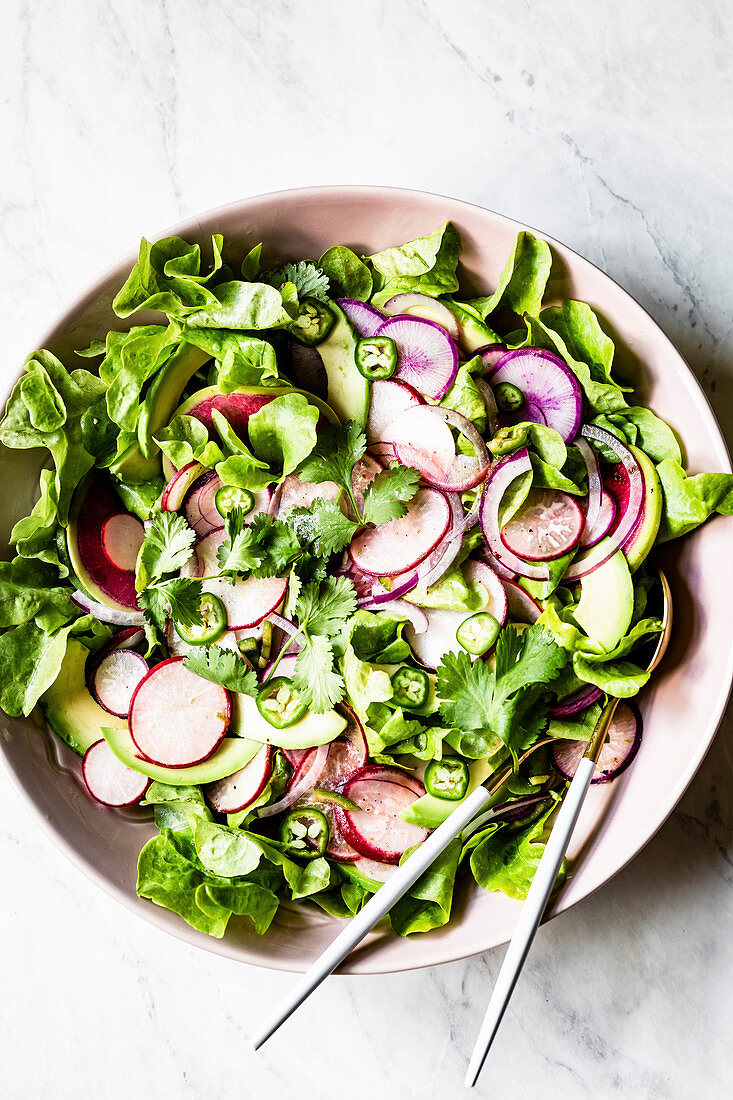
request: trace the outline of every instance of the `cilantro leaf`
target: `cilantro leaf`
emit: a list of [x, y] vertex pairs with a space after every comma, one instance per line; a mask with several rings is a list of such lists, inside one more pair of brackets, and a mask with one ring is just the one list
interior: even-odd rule
[[289, 514], [298, 538], [304, 542], [312, 542], [317, 554], [329, 557], [335, 553], [340, 553], [352, 540], [359, 526], [345, 515], [337, 502], [318, 497], [308, 509], [301, 508], [295, 509]]
[[149, 623], [155, 627], [161, 634], [165, 633], [168, 618], [172, 618], [186, 627], [193, 627], [202, 624], [200, 605], [202, 590], [201, 582], [192, 578], [184, 578], [176, 577], [147, 587], [138, 595], [138, 603]]
[[442, 663], [438, 668], [436, 689], [440, 699], [439, 707], [441, 715], [449, 725], [462, 731], [488, 728], [490, 721], [490, 706], [494, 688], [494, 674], [487, 663], [479, 660], [472, 662], [468, 652], [449, 652], [444, 655]]
[[316, 713], [321, 713], [332, 708], [343, 697], [344, 689], [343, 677], [334, 669], [334, 655], [332, 645], [328, 638], [322, 635], [311, 636], [306, 634], [303, 637], [303, 645], [298, 655], [293, 675], [293, 683], [309, 709]]
[[301, 261], [297, 263], [288, 262], [279, 268], [265, 273], [262, 277], [265, 282], [279, 289], [288, 281], [295, 285], [299, 298], [311, 297], [324, 301], [328, 301], [329, 280], [322, 270], [310, 261]]
[[351, 495], [351, 480], [353, 467], [366, 452], [366, 439], [363, 432], [354, 421], [347, 421], [343, 426], [328, 425], [319, 431], [317, 443], [310, 454], [299, 466], [296, 471], [301, 480], [319, 483], [326, 481], [334, 481], [345, 489]]
[[413, 468], [395, 464], [376, 475], [367, 488], [364, 495], [363, 517], [365, 522], [378, 525], [400, 518], [406, 514], [407, 510], [406, 502], [410, 501], [417, 491], [421, 474]]
[[296, 603], [295, 612], [298, 624], [310, 637], [321, 635], [331, 638], [336, 637], [356, 610], [356, 596], [354, 586], [347, 577], [329, 577], [320, 584], [313, 583], [304, 587]]
[[196, 535], [183, 516], [173, 512], [158, 511], [153, 516], [139, 554], [136, 570], [136, 587], [139, 592], [148, 585], [157, 581], [164, 575], [179, 570], [186, 562], [190, 556]]
[[218, 548], [218, 560], [221, 573], [233, 576], [237, 574], [253, 574], [258, 577], [279, 576], [303, 555], [303, 549], [291, 525], [262, 513], [254, 517], [248, 524], [242, 508], [233, 508], [225, 519], [227, 537]]
[[249, 574], [260, 565], [263, 557], [258, 545], [258, 531], [246, 523], [245, 512], [241, 507], [233, 507], [225, 517], [226, 538], [221, 542], [217, 552], [217, 558], [221, 574], [230, 575], [233, 579], [236, 574]]
[[184, 659], [184, 665], [194, 673], [233, 692], [255, 696], [259, 686], [255, 672], [249, 668], [243, 658], [232, 650], [213, 645], [200, 652], [188, 654]]

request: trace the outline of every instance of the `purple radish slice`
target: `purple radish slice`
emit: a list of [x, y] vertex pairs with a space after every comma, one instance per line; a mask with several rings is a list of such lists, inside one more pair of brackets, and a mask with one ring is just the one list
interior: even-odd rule
[[129, 716], [130, 734], [141, 756], [152, 763], [170, 767], [182, 767], [196, 764], [208, 758], [215, 750], [225, 735], [230, 722], [231, 700], [228, 692], [222, 687], [198, 676], [186, 668], [181, 657], [171, 657], [153, 667], [138, 684], [131, 701]]
[[495, 558], [506, 567], [527, 578], [542, 581], [549, 580], [549, 568], [545, 565], [533, 565], [519, 557], [503, 543], [499, 526], [499, 511], [502, 499], [506, 491], [516, 478], [533, 471], [526, 447], [520, 449], [500, 461], [492, 470], [484, 488], [480, 508], [480, 522], [489, 549]]
[[103, 738], [90, 746], [83, 758], [82, 770], [85, 783], [89, 792], [96, 801], [111, 807], [119, 807], [128, 806], [139, 802], [146, 792], [151, 781], [148, 777], [140, 774], [119, 760]]
[[[416, 775], [398, 768], [384, 765], [370, 764], [359, 769], [358, 776], [362, 779], [375, 779], [380, 781], [391, 782], [404, 786], [417, 797], [422, 797], [425, 793], [424, 785]], [[351, 774], [349, 780], [354, 778], [356, 774]]]
[[355, 812], [335, 806], [335, 817], [341, 833], [348, 844], [363, 856], [382, 862], [396, 864], [407, 849], [420, 843], [428, 836], [428, 830], [403, 822], [400, 813], [425, 793], [421, 783], [395, 769], [386, 767], [378, 768], [366, 767], [357, 772], [342, 784], [342, 793], [361, 808]]
[[366, 436], [368, 444], [373, 445], [381, 441], [392, 422], [409, 408], [425, 404], [423, 397], [411, 386], [402, 381], [390, 380], [378, 380], [372, 383], [370, 404], [366, 428]]
[[550, 717], [561, 718], [574, 716], [594, 704], [604, 694], [599, 688], [588, 685], [558, 701], [549, 711]]
[[189, 491], [204, 471], [204, 467], [200, 463], [192, 461], [179, 470], [175, 471], [166, 486], [161, 499], [161, 510], [175, 512], [180, 510]]
[[138, 554], [145, 536], [145, 532], [142, 522], [136, 517], [128, 513], [120, 513], [109, 517], [103, 524], [101, 531], [103, 552], [112, 566], [123, 571], [134, 573]]
[[594, 546], [612, 530], [617, 517], [617, 506], [611, 494], [604, 492], [601, 497], [599, 513], [595, 524], [592, 529], [587, 521], [579, 545], [585, 549], [589, 549]]
[[[427, 483], [447, 491], [463, 492], [478, 485], [485, 477], [489, 467], [488, 451], [480, 433], [468, 419], [454, 410], [425, 405], [408, 410], [388, 427], [385, 441], [392, 444], [401, 464], [418, 469]], [[473, 448], [474, 456], [456, 454], [451, 428], [460, 432]]]
[[328, 383], [326, 371], [321, 357], [316, 347], [307, 347], [292, 340], [290, 347], [291, 368], [297, 385], [303, 389], [326, 401], [328, 392]]
[[276, 517], [281, 517], [287, 512], [296, 508], [310, 508], [316, 499], [338, 501], [341, 495], [342, 489], [335, 483], [330, 481], [315, 483], [300, 480], [296, 475], [290, 474], [285, 477], [273, 496], [270, 506], [270, 514]]
[[427, 398], [440, 399], [452, 385], [458, 370], [458, 352], [454, 342], [443, 328], [433, 322], [410, 316], [391, 317], [379, 327], [377, 335], [388, 336], [395, 341], [398, 351], [398, 365], [394, 377], [411, 385]]
[[221, 478], [213, 471], [209, 471], [198, 480], [185, 499], [184, 510], [187, 521], [199, 538], [203, 538], [211, 531], [221, 527], [223, 521], [215, 503], [216, 494], [222, 486]]
[[508, 597], [503, 583], [494, 571], [486, 564], [482, 562], [469, 560], [463, 568], [464, 577], [470, 584], [480, 584], [487, 590], [489, 601], [486, 609], [503, 626], [507, 620], [508, 612]]
[[[596, 784], [607, 782], [615, 778], [623, 772], [633, 760], [640, 746], [642, 735], [642, 723], [640, 714], [628, 704], [622, 702], [618, 706], [609, 728], [607, 740], [601, 752], [591, 783]], [[555, 766], [562, 776], [568, 780], [572, 779], [585, 752], [587, 741], [559, 740], [552, 749]]]
[[505, 345], [498, 343], [484, 346], [478, 349], [476, 353], [480, 355], [485, 367], [485, 373], [490, 374], [500, 360], [509, 350]]
[[515, 581], [502, 579], [502, 583], [507, 596], [508, 606], [508, 617], [510, 622], [533, 624], [542, 615], [542, 607]]
[[352, 542], [349, 550], [352, 561], [360, 571], [376, 576], [391, 576], [404, 573], [422, 561], [439, 543], [448, 529], [451, 519], [451, 508], [445, 495], [437, 490], [428, 488], [419, 490], [409, 503], [407, 512], [404, 516], [366, 531]]
[[[75, 495], [67, 535], [69, 552], [73, 568], [83, 587], [98, 607], [101, 603], [114, 610], [139, 612], [135, 585], [134, 572], [112, 564], [103, 546], [102, 530], [107, 520], [121, 513], [119, 500], [101, 474], [96, 473]], [[106, 619], [100, 621], [117, 622], [121, 625], [136, 625], [133, 621]], [[113, 525], [109, 528], [108, 535], [115, 531]], [[131, 560], [126, 555], [126, 565]], [[131, 517], [136, 524], [140, 521]]]
[[143, 657], [132, 649], [120, 649], [107, 655], [99, 662], [92, 677], [93, 693], [100, 706], [111, 714], [121, 717], [127, 717], [132, 697], [137, 686], [149, 670], [147, 663]]
[[309, 750], [292, 776], [286, 793], [278, 800], [259, 809], [257, 814], [261, 818], [266, 818], [288, 810], [302, 797], [316, 786], [327, 761], [330, 748], [329, 743]]
[[98, 621], [118, 626], [131, 627], [138, 627], [143, 626], [145, 622], [144, 615], [140, 612], [113, 608], [98, 603], [79, 590], [72, 592], [71, 598], [74, 603], [87, 613], [92, 615]]
[[460, 333], [457, 321], [453, 313], [440, 301], [421, 293], [411, 292], [405, 292], [394, 295], [383, 306], [383, 312], [388, 316], [392, 317], [402, 315], [415, 316], [432, 322], [439, 325], [446, 330], [453, 340], [459, 341]]
[[273, 762], [273, 752], [271, 744], [263, 744], [251, 761], [241, 769], [226, 778], [208, 785], [204, 788], [207, 799], [215, 811], [222, 814], [238, 813], [256, 800], [265, 788], [272, 774]]
[[570, 368], [555, 354], [538, 348], [523, 348], [514, 351], [510, 351], [500, 358], [490, 372], [489, 381], [495, 392], [498, 386], [505, 383], [517, 388], [524, 395], [524, 404], [510, 419], [546, 424], [558, 431], [566, 443], [574, 440], [580, 427], [582, 410], [582, 394], [578, 382]]
[[582, 510], [569, 494], [555, 489], [531, 489], [522, 505], [500, 532], [502, 541], [512, 553], [527, 561], [550, 561], [569, 553], [579, 543], [585, 520]]
[[335, 300], [351, 324], [359, 338], [375, 336], [385, 319], [385, 315], [373, 306], [355, 299], [341, 298]]

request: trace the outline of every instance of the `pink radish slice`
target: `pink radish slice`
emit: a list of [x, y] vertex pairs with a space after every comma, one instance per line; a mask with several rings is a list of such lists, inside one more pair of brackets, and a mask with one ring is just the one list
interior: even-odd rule
[[362, 338], [374, 336], [384, 321], [386, 316], [373, 306], [355, 299], [341, 298], [335, 300], [353, 327], [358, 337]]
[[[608, 731], [608, 738], [601, 752], [591, 784], [597, 784], [607, 782], [615, 778], [625, 770], [634, 758], [640, 746], [642, 735], [642, 723], [640, 714], [627, 703], [619, 703]], [[587, 741], [559, 740], [552, 748], [554, 762], [559, 772], [567, 779], [572, 779], [587, 747]]]
[[[405, 636], [416, 658], [428, 668], [436, 669], [447, 653], [466, 652], [458, 641], [456, 635], [459, 627], [472, 613], [461, 611], [438, 609], [430, 609], [428, 613], [429, 627], [426, 632], [418, 634], [410, 623], [405, 630]], [[470, 654], [471, 660], [475, 660], [477, 656]]]
[[603, 692], [599, 688], [588, 685], [561, 700], [548, 711], [550, 715], [555, 718], [570, 717], [588, 708], [601, 698]]
[[161, 499], [161, 510], [174, 512], [180, 510], [189, 491], [202, 474], [204, 468], [200, 463], [193, 461], [176, 471], [168, 482]]
[[119, 650], [132, 649], [144, 641], [145, 635], [144, 630], [135, 626], [129, 626], [120, 630], [106, 643], [94, 653], [89, 655], [87, 662], [87, 675], [88, 685], [91, 691], [93, 673], [105, 657]]
[[[381, 781], [396, 783], [405, 787], [417, 797], [421, 797], [426, 793], [422, 781], [413, 774], [398, 768], [382, 765], [366, 765], [359, 770], [358, 775], [360, 779], [375, 779]], [[356, 775], [350, 775], [349, 780], [353, 779]]]
[[601, 496], [599, 510], [595, 523], [592, 528], [587, 521], [580, 541], [580, 546], [586, 549], [593, 547], [612, 530], [617, 514], [617, 508], [614, 500], [610, 493], [604, 492]]
[[318, 786], [330, 790], [336, 790], [343, 781], [358, 769], [362, 768], [366, 763], [368, 752], [367, 742], [361, 722], [351, 708], [342, 703], [341, 709], [348, 719], [348, 725], [339, 738], [332, 742], [327, 762], [319, 779]]
[[134, 572], [139, 551], [144, 539], [145, 533], [142, 522], [136, 517], [128, 513], [119, 513], [108, 518], [102, 525], [101, 534], [103, 551], [108, 560], [115, 568], [128, 572]]
[[133, 695], [129, 715], [130, 734], [142, 757], [153, 763], [171, 767], [181, 767], [196, 764], [208, 758], [220, 743], [229, 726], [231, 707], [230, 694], [222, 687], [198, 676], [186, 668], [181, 657], [171, 657], [153, 667], [140, 682]]
[[488, 593], [489, 601], [486, 609], [502, 626], [506, 622], [508, 611], [508, 599], [503, 583], [496, 573], [484, 562], [469, 560], [463, 568], [464, 577], [469, 583], [482, 585]]
[[[401, 463], [418, 469], [427, 483], [448, 491], [462, 492], [474, 487], [485, 478], [489, 465], [488, 451], [480, 434], [469, 420], [454, 410], [427, 405], [408, 410], [388, 428], [384, 441], [391, 443]], [[451, 428], [458, 430], [474, 449], [474, 456], [456, 455]]]
[[202, 585], [203, 590], [217, 596], [226, 607], [229, 631], [238, 631], [257, 626], [280, 606], [286, 595], [288, 583], [286, 578], [256, 578], [251, 576], [244, 580], [238, 578], [233, 585], [226, 579], [215, 579], [204, 581]]
[[442, 539], [448, 528], [451, 517], [451, 509], [444, 494], [434, 489], [420, 489], [409, 503], [407, 513], [402, 517], [367, 531], [352, 542], [349, 551], [353, 562], [362, 572], [377, 576], [391, 576], [405, 572], [424, 559]]
[[425, 404], [423, 397], [411, 386], [402, 381], [390, 380], [378, 380], [372, 383], [371, 398], [366, 428], [366, 437], [369, 444], [378, 444], [384, 437], [387, 430], [392, 422], [409, 408]]
[[382, 862], [396, 864], [407, 849], [422, 842], [428, 836], [428, 830], [404, 823], [400, 813], [421, 796], [403, 781], [403, 774], [389, 768], [366, 768], [359, 771], [343, 784], [342, 793], [361, 808], [357, 812], [335, 807], [335, 816], [341, 833], [348, 844], [363, 856]]
[[[351, 481], [352, 491], [360, 512], [363, 510], [365, 490], [378, 474], [384, 470], [383, 464], [371, 455], [367, 454], [360, 459], [353, 468]], [[355, 519], [350, 500], [347, 504], [347, 511], [351, 519]]]
[[84, 779], [89, 792], [96, 801], [111, 807], [123, 807], [139, 802], [147, 790], [151, 780], [130, 768], [119, 760], [105, 741], [101, 739], [93, 744], [85, 753], [82, 767]]
[[92, 680], [94, 693], [98, 703], [109, 713], [122, 717], [128, 716], [132, 696], [137, 686], [149, 670], [147, 663], [141, 655], [130, 649], [120, 649], [105, 656], [95, 669]]
[[508, 350], [506, 346], [502, 344], [491, 344], [477, 349], [476, 354], [479, 354], [485, 366], [486, 373], [490, 374], [493, 369], [502, 357], [506, 354]]
[[413, 386], [424, 396], [437, 400], [447, 392], [454, 380], [458, 370], [458, 352], [455, 344], [442, 326], [431, 321], [409, 316], [392, 317], [382, 324], [377, 334], [390, 337], [395, 341], [398, 351], [398, 365], [394, 377]]
[[[92, 600], [97, 597], [109, 610], [139, 612], [134, 575], [134, 560], [130, 571], [113, 565], [103, 545], [102, 530], [108, 520], [121, 514], [120, 501], [101, 472], [95, 472], [90, 481], [85, 481], [81, 491], [75, 494], [68, 530], [68, 540], [75, 559], [74, 569]], [[138, 620], [105, 618], [95, 610], [91, 612], [102, 621], [114, 622], [120, 625], [135, 625]], [[129, 565], [132, 555], [129, 549], [124, 554], [125, 564]], [[114, 532], [115, 524], [108, 528], [108, 535]], [[131, 517], [137, 525], [140, 521]]]
[[272, 774], [273, 760], [272, 746], [264, 743], [253, 759], [241, 769], [229, 776], [205, 787], [205, 794], [210, 804], [215, 811], [223, 814], [236, 813], [244, 809], [257, 799], [265, 788]]
[[222, 486], [221, 478], [213, 471], [209, 471], [198, 480], [186, 498], [184, 505], [184, 509], [187, 521], [194, 530], [199, 538], [203, 538], [210, 532], [220, 527], [224, 521], [216, 507], [215, 500], [216, 494]]
[[294, 770], [297, 770], [302, 761], [308, 753], [314, 751], [310, 749], [289, 749], [281, 748], [280, 751], [286, 760]]
[[459, 340], [460, 334], [456, 318], [452, 312], [441, 302], [424, 294], [413, 292], [406, 292], [395, 295], [386, 302], [383, 307], [384, 313], [391, 317], [402, 315], [417, 316], [440, 325], [455, 341]]
[[580, 427], [582, 410], [582, 396], [579, 384], [570, 368], [556, 354], [537, 348], [523, 348], [505, 353], [490, 371], [489, 380], [495, 392], [500, 384], [507, 383], [517, 388], [524, 396], [524, 405], [508, 419], [546, 424], [557, 430], [566, 442], [574, 440]]
[[507, 596], [508, 606], [508, 617], [510, 622], [534, 624], [542, 613], [542, 609], [539, 605], [519, 584], [511, 580], [501, 580]]
[[553, 489], [531, 489], [522, 505], [501, 531], [501, 538], [504, 544], [511, 552], [528, 561], [546, 561], [555, 559], [568, 553], [578, 544], [584, 525], [584, 517], [581, 509], [569, 494]]
[[361, 857], [353, 863], [354, 869], [369, 879], [382, 883], [387, 881], [395, 874], [397, 869], [394, 864], [382, 862], [365, 857]]
[[288, 511], [297, 508], [310, 508], [314, 501], [319, 498], [327, 500], [338, 501], [341, 495], [342, 490], [336, 483], [328, 481], [320, 483], [313, 483], [306, 481], [302, 481], [295, 475], [290, 474], [285, 478], [273, 496], [270, 509], [272, 515], [279, 517], [284, 515]]
[[531, 462], [526, 448], [521, 448], [498, 463], [492, 470], [484, 488], [480, 506], [480, 522], [489, 549], [494, 557], [507, 568], [511, 568], [519, 575], [541, 581], [549, 580], [549, 568], [545, 565], [533, 565], [520, 558], [503, 543], [499, 527], [499, 509], [505, 493], [509, 487], [518, 477], [532, 472]]
[[316, 786], [326, 763], [331, 745], [325, 744], [309, 750], [292, 777], [286, 793], [278, 800], [259, 809], [258, 814], [260, 818], [270, 817], [289, 809], [302, 797]]
[[75, 590], [70, 598], [84, 611], [94, 616], [98, 621], [118, 626], [131, 627], [143, 626], [145, 622], [144, 615], [140, 612], [131, 610], [127, 611], [121, 610], [97, 603], [81, 591]]

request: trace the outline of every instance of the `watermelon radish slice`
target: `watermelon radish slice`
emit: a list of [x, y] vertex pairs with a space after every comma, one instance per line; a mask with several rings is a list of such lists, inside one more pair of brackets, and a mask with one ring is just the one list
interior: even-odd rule
[[147, 663], [143, 657], [132, 649], [120, 648], [104, 657], [97, 665], [92, 677], [93, 693], [98, 702], [106, 711], [119, 717], [124, 717], [128, 715], [132, 697], [137, 686], [149, 670]]
[[132, 697], [129, 714], [130, 734], [141, 755], [150, 762], [169, 767], [182, 767], [196, 764], [208, 758], [215, 750], [225, 735], [230, 722], [231, 704], [229, 693], [222, 687], [198, 676], [186, 668], [181, 657], [171, 657], [153, 667], [139, 683]]
[[415, 316], [435, 323], [444, 328], [453, 340], [458, 341], [460, 336], [458, 324], [455, 316], [443, 303], [427, 295], [415, 292], [404, 292], [395, 295], [386, 302], [383, 307], [384, 313], [391, 317], [402, 315]]
[[409, 408], [425, 404], [424, 399], [413, 387], [402, 381], [390, 380], [378, 380], [372, 383], [371, 398], [366, 428], [366, 440], [371, 446], [381, 443], [387, 430], [393, 421]]
[[340, 298], [335, 300], [351, 324], [358, 337], [362, 338], [374, 336], [385, 320], [385, 315], [373, 306], [355, 299]]
[[96, 801], [111, 807], [123, 807], [139, 802], [146, 792], [151, 781], [148, 777], [133, 770], [119, 760], [103, 739], [94, 743], [85, 754], [82, 767], [84, 779], [89, 792]]
[[395, 341], [398, 351], [398, 365], [394, 377], [411, 385], [426, 397], [438, 400], [445, 394], [453, 383], [458, 370], [458, 353], [456, 345], [444, 328], [434, 322], [411, 316], [392, 317], [384, 322], [378, 330], [377, 335], [389, 337]]
[[566, 442], [574, 440], [580, 428], [582, 411], [582, 394], [576, 377], [563, 360], [551, 352], [536, 348], [521, 348], [507, 353], [499, 359], [489, 373], [489, 381], [496, 395], [500, 411], [502, 407], [497, 388], [504, 384], [514, 387], [523, 397], [523, 402], [516, 412], [508, 416], [509, 421], [528, 421], [546, 425], [557, 430]]
[[377, 576], [393, 576], [406, 572], [427, 557], [443, 538], [450, 524], [452, 513], [448, 500], [442, 492], [431, 488], [423, 488], [418, 491], [409, 503], [405, 516], [365, 532], [352, 541], [349, 551], [353, 563], [361, 572]]
[[205, 787], [205, 794], [211, 806], [216, 812], [224, 814], [236, 813], [244, 809], [256, 800], [264, 790], [272, 774], [274, 752], [270, 744], [263, 744], [253, 759], [241, 769], [230, 776]]
[[161, 510], [174, 512], [180, 510], [189, 491], [204, 471], [204, 467], [200, 463], [193, 461], [173, 473], [163, 493], [161, 500]]
[[476, 353], [480, 355], [485, 367], [485, 373], [490, 374], [499, 361], [509, 350], [505, 345], [499, 343], [484, 346], [478, 349]]
[[368, 767], [359, 770], [342, 785], [342, 793], [361, 808], [352, 812], [336, 805], [335, 816], [341, 833], [348, 844], [363, 856], [385, 863], [396, 864], [407, 849], [422, 842], [428, 836], [428, 830], [403, 822], [400, 813], [425, 793], [422, 785], [410, 775], [390, 767]]
[[[134, 575], [129, 569], [123, 569], [112, 563], [103, 546], [103, 528], [108, 520], [120, 514], [120, 501], [100, 473], [83, 482], [75, 494], [67, 534], [68, 551], [73, 570], [91, 601], [115, 611], [139, 612]], [[124, 556], [125, 564], [129, 564], [132, 552], [128, 551]], [[115, 524], [109, 528], [108, 536], [114, 532]], [[106, 620], [122, 624], [122, 620]], [[134, 625], [129, 619], [124, 625]]]
[[536, 489], [532, 488], [522, 505], [501, 531], [502, 542], [514, 554], [528, 561], [549, 561], [565, 555], [578, 544], [585, 524], [585, 518], [581, 509], [569, 494], [556, 489]]
[[542, 608], [521, 586], [514, 581], [501, 579], [502, 584], [507, 595], [508, 607], [508, 617], [510, 622], [533, 624], [542, 615]]
[[120, 513], [107, 518], [101, 528], [102, 546], [105, 555], [112, 566], [123, 571], [134, 573], [138, 554], [145, 535], [143, 524], [138, 518], [128, 513]]
[[[591, 784], [597, 784], [607, 782], [615, 778], [623, 772], [633, 760], [640, 746], [642, 735], [642, 721], [639, 712], [626, 703], [619, 703], [609, 728], [607, 740], [601, 752]], [[552, 748], [555, 765], [562, 776], [567, 779], [572, 779], [587, 747], [587, 741], [559, 740]]]

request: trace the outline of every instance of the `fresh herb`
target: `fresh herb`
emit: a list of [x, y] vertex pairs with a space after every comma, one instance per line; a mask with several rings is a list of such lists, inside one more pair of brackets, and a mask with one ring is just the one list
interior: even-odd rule
[[410, 501], [417, 491], [421, 475], [416, 469], [395, 464], [376, 475], [364, 493], [363, 519], [366, 524], [380, 525], [402, 517], [407, 511], [406, 503]]
[[328, 557], [343, 550], [352, 540], [360, 525], [348, 518], [341, 509], [338, 502], [322, 498], [317, 498], [309, 508], [298, 508], [289, 513], [289, 519], [298, 538], [305, 544], [311, 543], [316, 554]]
[[253, 575], [257, 577], [271, 577], [280, 575], [288, 570], [303, 554], [303, 548], [291, 526], [281, 520], [262, 514], [257, 515], [248, 524], [246, 514], [242, 508], [234, 507], [225, 518], [226, 537], [218, 549], [218, 560], [221, 574], [235, 579], [237, 575]]
[[196, 535], [184, 517], [175, 512], [157, 511], [153, 517], [144, 539], [138, 558], [136, 570], [136, 587], [138, 592], [161, 579], [164, 575], [177, 571], [187, 562], [191, 554]]
[[169, 617], [185, 628], [193, 628], [202, 624], [203, 620], [200, 606], [202, 591], [201, 581], [191, 578], [176, 577], [150, 585], [138, 594], [138, 602], [149, 624], [162, 634], [165, 632]]
[[238, 654], [232, 650], [213, 645], [201, 652], [188, 654], [184, 659], [184, 664], [189, 670], [202, 677], [231, 691], [255, 697], [259, 687], [255, 673]]
[[312, 297], [322, 301], [328, 301], [329, 280], [322, 270], [311, 261], [301, 261], [297, 263], [287, 263], [279, 268], [265, 273], [262, 277], [265, 282], [280, 290], [287, 281], [295, 285], [299, 298]]

